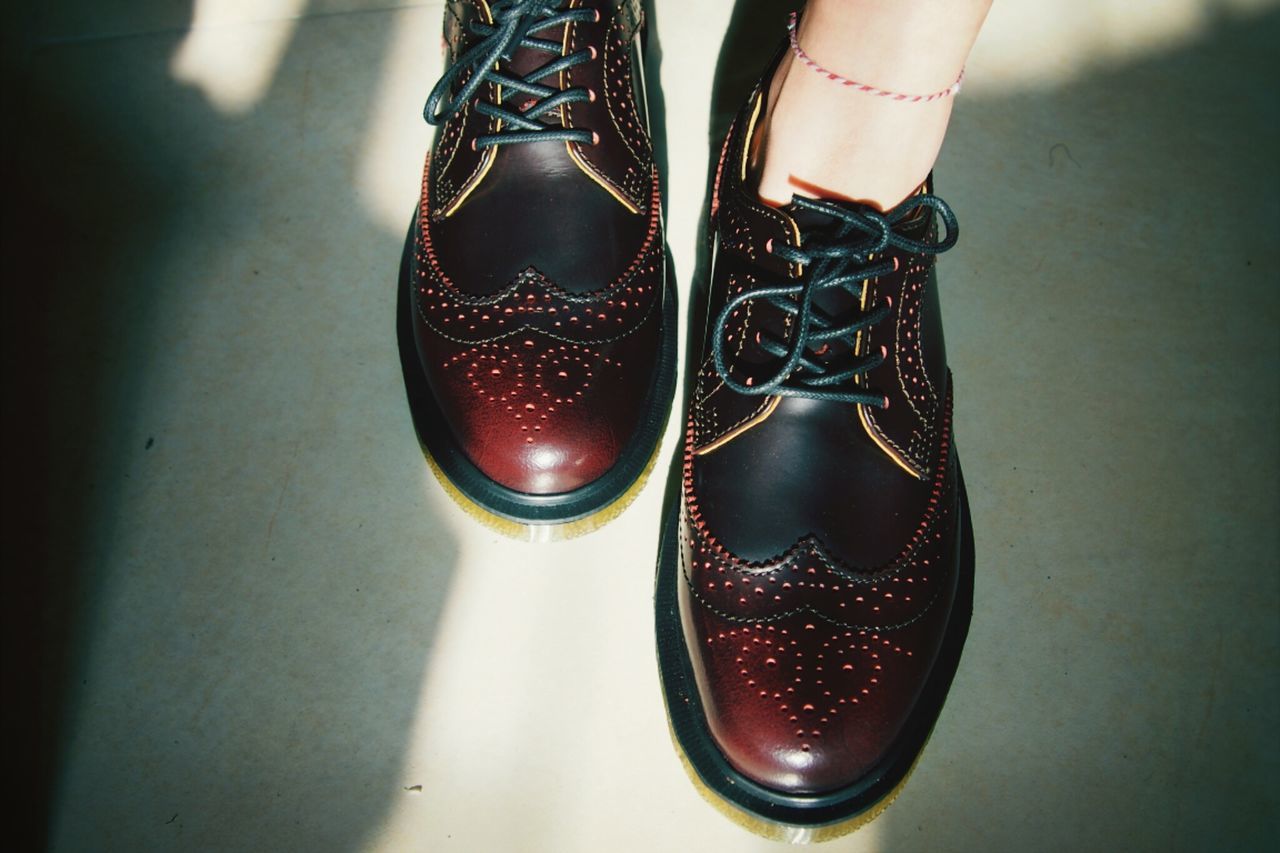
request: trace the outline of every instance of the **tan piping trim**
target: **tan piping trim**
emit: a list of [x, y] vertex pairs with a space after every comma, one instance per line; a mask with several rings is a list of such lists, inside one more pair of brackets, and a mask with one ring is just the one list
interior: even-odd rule
[[777, 396], [771, 396], [768, 400], [764, 408], [749, 420], [739, 425], [712, 442], [693, 450], [695, 455], [706, 455], [721, 447], [764, 421], [776, 410], [781, 398]]
[[[458, 209], [481, 182], [491, 168], [496, 157], [496, 148], [490, 147], [485, 149], [480, 166], [452, 202], [439, 216], [446, 219]], [[492, 25], [495, 21], [487, 0], [478, 0], [478, 6], [483, 13], [487, 23]], [[497, 100], [501, 103], [501, 85], [497, 85]], [[501, 131], [502, 123], [500, 118], [496, 129]]]
[[496, 149], [491, 147], [486, 149], [480, 168], [455, 199], [451, 205], [440, 214], [441, 218], [446, 218], [453, 214], [463, 203], [480, 183], [491, 168], [495, 159]]
[[763, 92], [759, 92], [757, 96], [751, 116], [744, 131], [744, 141], [743, 152], [740, 165], [740, 182], [745, 184], [747, 177], [748, 166], [750, 151], [750, 141], [754, 135], [755, 127], [761, 112], [763, 103]]
[[865, 404], [858, 404], [857, 408], [860, 422], [867, 434], [879, 448], [900, 467], [914, 478], [920, 480], [925, 478], [904, 461], [896, 451], [885, 443], [869, 422]]
[[582, 172], [605, 190], [616, 199], [630, 212], [634, 214], [642, 213], [640, 208], [619, 193], [615, 188], [598, 176], [594, 169], [586, 163], [575, 149], [575, 143], [571, 141], [566, 141], [566, 148], [570, 157]]
[[[640, 208], [622, 195], [596, 172], [596, 170], [585, 161], [575, 147], [576, 143], [567, 140], [565, 144], [567, 152], [574, 163], [585, 175], [604, 189], [627, 209], [630, 213], [637, 214], [641, 213]], [[566, 23], [562, 40], [562, 55], [567, 54], [568, 43], [573, 25], [573, 21]], [[558, 111], [560, 115], [562, 126], [567, 127], [567, 118], [566, 113], [568, 104], [562, 104]], [[565, 70], [558, 72], [560, 86], [562, 90], [565, 83]], [[579, 0], [572, 0], [568, 8], [572, 8], [579, 6]]]
[[[895, 463], [914, 478], [919, 480], [925, 478], [917, 470], [906, 462], [896, 450], [887, 444], [870, 422], [870, 417], [865, 404], [858, 403], [857, 408], [859, 420], [865, 432], [880, 449]], [[871, 283], [871, 279], [864, 279], [860, 299], [860, 310], [865, 312]], [[860, 329], [856, 334], [854, 353], [855, 357], [861, 355], [863, 333]], [[874, 254], [868, 254], [868, 261], [874, 260]], [[860, 376], [857, 384], [862, 384]]]

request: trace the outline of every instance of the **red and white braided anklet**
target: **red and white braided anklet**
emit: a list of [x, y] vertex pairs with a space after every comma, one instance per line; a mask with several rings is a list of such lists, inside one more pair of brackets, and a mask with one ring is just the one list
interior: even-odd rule
[[828, 70], [817, 63], [800, 47], [797, 33], [798, 17], [796, 12], [792, 12], [788, 27], [790, 43], [793, 52], [798, 59], [814, 71], [837, 83], [864, 93], [897, 101], [913, 103], [928, 102], [955, 95], [960, 91], [964, 77], [963, 68], [953, 84], [944, 90], [926, 95], [916, 95], [893, 92], [849, 79]]

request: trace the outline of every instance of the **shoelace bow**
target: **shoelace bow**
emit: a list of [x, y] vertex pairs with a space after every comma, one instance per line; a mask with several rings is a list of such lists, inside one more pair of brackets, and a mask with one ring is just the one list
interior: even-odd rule
[[[470, 30], [482, 38], [447, 70], [433, 88], [424, 107], [423, 116], [428, 123], [435, 125], [446, 121], [468, 103], [482, 84], [493, 83], [501, 87], [497, 104], [478, 100], [476, 108], [481, 114], [498, 119], [510, 130], [476, 137], [472, 145], [477, 148], [542, 140], [561, 140], [592, 144], [596, 135], [588, 130], [546, 125], [539, 118], [566, 103], [588, 101], [592, 95], [586, 88], [574, 87], [563, 90], [539, 83], [540, 79], [594, 59], [595, 50], [588, 48], [553, 60], [524, 76], [514, 76], [499, 69], [499, 60], [510, 61], [519, 48], [535, 49], [559, 56], [562, 48], [560, 43], [533, 37], [533, 33], [575, 21], [597, 21], [598, 13], [591, 9], [556, 10], [560, 0], [501, 0], [492, 6], [493, 24], [472, 20]], [[468, 69], [472, 74], [452, 100], [447, 100], [448, 91]], [[517, 95], [526, 107], [514, 110], [502, 104]]]
[[[814, 305], [816, 295], [836, 287], [860, 298], [860, 282], [892, 273], [897, 267], [894, 260], [883, 255], [890, 246], [911, 254], [941, 254], [956, 244], [959, 223], [949, 205], [933, 194], [918, 194], [883, 214], [863, 206], [852, 208], [796, 196], [794, 206], [830, 216], [835, 226], [830, 238], [803, 238], [799, 248], [773, 245], [769, 252], [782, 260], [803, 266], [803, 279], [797, 283], [750, 289], [730, 298], [715, 320], [716, 333], [711, 346], [716, 370], [730, 389], [744, 395], [783, 395], [887, 407], [887, 398], [869, 389], [856, 389], [855, 380], [884, 362], [884, 351], [853, 356], [853, 336], [883, 320], [892, 309], [887, 299], [842, 321]], [[783, 311], [790, 318], [788, 340], [782, 340], [762, 330], [756, 338], [759, 348], [783, 361], [763, 382], [753, 377], [746, 384], [732, 377], [726, 356], [726, 332], [734, 311], [752, 301], [763, 301]], [[937, 241], [918, 240], [898, 234], [893, 228], [922, 206], [935, 210], [945, 228], [945, 236]], [[818, 360], [828, 343], [848, 341], [848, 359]]]

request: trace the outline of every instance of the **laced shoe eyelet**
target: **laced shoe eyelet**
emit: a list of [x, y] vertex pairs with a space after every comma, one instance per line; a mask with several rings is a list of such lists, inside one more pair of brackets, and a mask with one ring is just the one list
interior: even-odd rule
[[592, 139], [591, 144], [594, 146], [599, 145], [600, 141], [599, 134], [592, 130]]
[[595, 90], [592, 88], [587, 88], [588, 100], [590, 102], [595, 102], [597, 98]]
[[773, 238], [771, 237], [766, 240], [764, 251], [768, 254], [773, 254]]
[[601, 19], [601, 15], [599, 10], [595, 9], [593, 12], [593, 16], [592, 23], [598, 23]]

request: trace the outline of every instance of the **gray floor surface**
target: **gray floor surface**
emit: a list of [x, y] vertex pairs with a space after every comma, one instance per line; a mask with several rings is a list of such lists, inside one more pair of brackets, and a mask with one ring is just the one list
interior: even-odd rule
[[[6, 570], [17, 630], [6, 642], [6, 719], [34, 778], [31, 817], [54, 850], [765, 850], [782, 846], [750, 835], [702, 801], [671, 748], [653, 655], [651, 591], [664, 469], [613, 524], [574, 541], [515, 542], [477, 524], [448, 499], [425, 468], [404, 401], [393, 324], [397, 265], [429, 135], [417, 112], [439, 72], [440, 3], [345, 0], [13, 4], [7, 20], [5, 271]], [[973, 58], [937, 174], [937, 189], [960, 213], [962, 242], [940, 265], [958, 433], [978, 537], [974, 627], [950, 698], [912, 782], [882, 818], [827, 849], [882, 851], [1255, 850], [1280, 836], [1280, 437], [1280, 241], [1280, 8], [1274, 2], [998, 2]], [[711, 146], [782, 31], [784, 2], [655, 2], [653, 49], [666, 149], [669, 238], [687, 310]]]

